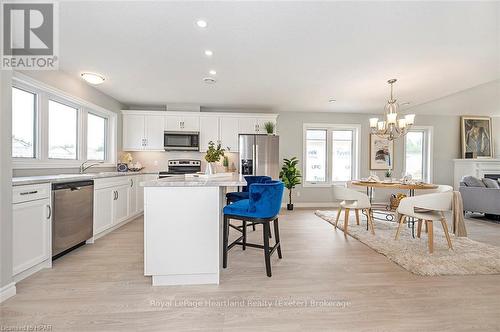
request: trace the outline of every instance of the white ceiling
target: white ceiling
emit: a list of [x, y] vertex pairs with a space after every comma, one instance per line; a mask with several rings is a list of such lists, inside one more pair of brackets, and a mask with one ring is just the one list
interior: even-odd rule
[[[119, 1], [107, 2], [73, 1], [60, 3], [60, 69], [76, 76], [84, 70], [102, 73], [108, 80], [97, 88], [125, 104], [142, 105], [163, 105], [171, 103], [191, 103], [208, 106], [271, 108], [276, 111], [380, 112], [388, 94], [387, 78], [398, 77], [396, 92], [400, 102], [410, 101], [413, 106], [500, 78], [499, 22], [500, 4], [496, 2], [473, 3], [469, 2], [224, 2], [141, 2]], [[217, 71], [217, 85], [208, 85], [201, 81], [211, 68]], [[199, 17], [208, 20], [209, 27], [203, 31], [194, 24]], [[202, 52], [206, 49], [212, 49], [215, 55], [208, 59]], [[327, 103], [330, 98], [337, 99], [336, 103]]]

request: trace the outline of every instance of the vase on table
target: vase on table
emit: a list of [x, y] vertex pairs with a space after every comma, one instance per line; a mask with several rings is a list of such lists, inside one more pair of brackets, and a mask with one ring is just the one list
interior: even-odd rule
[[207, 175], [211, 175], [215, 174], [216, 170], [215, 172], [215, 164], [212, 162], [208, 162], [205, 170], [205, 174]]

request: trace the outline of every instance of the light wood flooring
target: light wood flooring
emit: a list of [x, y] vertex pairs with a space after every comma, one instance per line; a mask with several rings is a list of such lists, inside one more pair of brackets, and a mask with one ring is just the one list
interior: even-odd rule
[[[0, 305], [1, 320], [0, 329], [47, 324], [54, 331], [311, 331], [319, 330], [338, 331], [500, 331], [500, 275], [427, 277], [413, 275], [353, 238], [344, 238], [342, 231], [335, 231], [331, 225], [315, 216], [312, 210], [298, 210], [291, 212], [283, 211], [280, 226], [283, 250], [283, 259], [272, 256], [273, 278], [266, 277], [262, 251], [249, 247], [244, 253], [239, 246], [229, 252], [229, 268], [223, 271], [220, 285], [160, 287], [152, 287], [150, 279], [143, 276], [143, 219], [139, 218], [108, 235], [55, 261], [53, 269], [41, 271], [17, 284], [17, 295]], [[471, 219], [466, 222], [471, 238], [500, 246], [500, 225]], [[261, 242], [262, 232], [259, 227], [256, 232], [249, 231], [249, 241]]]

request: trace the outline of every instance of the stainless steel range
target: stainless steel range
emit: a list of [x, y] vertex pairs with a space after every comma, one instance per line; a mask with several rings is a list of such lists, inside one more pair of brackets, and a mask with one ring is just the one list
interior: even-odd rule
[[159, 178], [164, 178], [173, 176], [177, 175], [190, 174], [196, 173], [201, 171], [201, 161], [199, 160], [179, 159], [181, 160], [168, 160], [168, 171], [159, 171]]

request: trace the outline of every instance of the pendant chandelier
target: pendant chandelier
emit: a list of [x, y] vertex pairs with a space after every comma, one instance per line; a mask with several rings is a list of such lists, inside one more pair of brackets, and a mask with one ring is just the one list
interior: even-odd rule
[[398, 118], [399, 109], [399, 105], [393, 95], [393, 85], [398, 79], [391, 79], [387, 81], [390, 86], [390, 98], [385, 107], [385, 113], [384, 115], [385, 119], [379, 121], [379, 118], [373, 118], [369, 119], [370, 123], [371, 133], [383, 138], [390, 140], [394, 140], [405, 135], [408, 131], [410, 127], [414, 124], [415, 114], [409, 114], [402, 118]]

